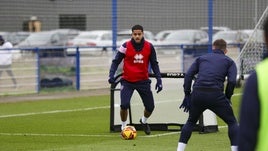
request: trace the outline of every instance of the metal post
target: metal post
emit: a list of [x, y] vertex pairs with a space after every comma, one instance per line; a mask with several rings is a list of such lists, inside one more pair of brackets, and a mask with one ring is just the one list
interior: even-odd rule
[[80, 54], [79, 47], [77, 47], [76, 50], [76, 56], [75, 54], [76, 58], [76, 90], [79, 91], [80, 89]]
[[40, 53], [39, 48], [35, 48], [34, 51], [35, 51], [36, 65], [37, 69], [36, 70], [37, 77], [36, 78], [36, 82], [37, 84], [36, 89], [37, 93], [39, 93], [41, 88], [40, 89], [41, 85], [40, 82], [41, 84], [40, 75], [40, 58], [39, 51]]
[[212, 40], [213, 34], [213, 0], [208, 0], [208, 30], [209, 40], [208, 49], [208, 53], [211, 53], [212, 51], [212, 42], [213, 38]]
[[117, 43], [116, 45], [117, 41], [117, 0], [112, 0], [112, 49], [114, 53], [116, 51]]

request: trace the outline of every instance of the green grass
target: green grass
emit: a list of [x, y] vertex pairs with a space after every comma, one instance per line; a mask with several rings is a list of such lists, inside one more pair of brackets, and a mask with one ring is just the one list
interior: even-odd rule
[[[90, 97], [86, 97], [65, 99], [19, 102], [15, 103], [0, 103], [0, 150], [3, 151], [107, 151], [105, 150], [114, 151], [172, 151], [176, 150], [179, 132], [161, 131], [153, 131], [151, 137], [146, 136], [142, 131], [138, 131], [138, 137], [134, 140], [122, 140], [120, 137], [118, 132], [110, 132], [109, 127], [110, 113], [109, 104], [110, 106], [109, 96], [94, 96]], [[227, 128], [221, 128], [218, 133], [200, 134], [194, 131], [185, 151], [205, 151], [212, 150], [223, 151], [230, 150], [229, 140], [227, 134]], [[233, 105], [235, 114], [238, 115], [239, 109], [239, 104], [240, 96], [233, 96]], [[226, 125], [220, 120], [218, 120], [219, 126]], [[3, 117], [9, 115], [17, 115], [15, 116]], [[36, 113], [30, 116], [29, 113]], [[240, 89], [235, 92], [240, 93]], [[169, 134], [167, 135], [159, 135], [161, 134]]]

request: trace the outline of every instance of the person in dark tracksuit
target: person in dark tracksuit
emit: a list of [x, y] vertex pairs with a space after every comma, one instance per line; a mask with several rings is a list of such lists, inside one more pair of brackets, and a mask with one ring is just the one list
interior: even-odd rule
[[114, 76], [119, 64], [123, 60], [123, 73], [121, 81], [121, 88], [120, 92], [121, 104], [120, 114], [122, 123], [121, 130], [123, 130], [127, 123], [128, 110], [130, 106], [130, 100], [135, 89], [138, 92], [142, 100], [144, 107], [145, 107], [143, 115], [140, 119], [140, 123], [142, 124], [144, 131], [148, 136], [151, 133], [150, 128], [147, 122], [147, 120], [153, 112], [154, 108], [154, 100], [153, 95], [151, 89], [151, 81], [149, 78], [149, 63], [153, 71], [157, 80], [155, 88], [158, 94], [162, 89], [162, 83], [160, 71], [156, 55], [156, 52], [152, 44], [144, 39], [143, 27], [140, 25], [134, 25], [132, 28], [132, 39], [124, 43], [120, 48], [112, 62], [110, 69], [108, 82], [111, 84], [115, 82]]
[[[255, 71], [251, 73], [246, 82], [243, 92], [241, 104], [240, 109], [240, 118], [239, 140], [238, 151], [268, 151], [268, 97], [267, 93], [268, 85], [268, 64], [267, 51], [264, 59], [260, 63], [256, 65]], [[264, 35], [266, 46], [268, 45], [268, 18], [266, 18], [263, 25]]]
[[[231, 98], [233, 94], [234, 88], [236, 84], [237, 70], [235, 62], [232, 59], [225, 55], [227, 52], [227, 46], [226, 42], [222, 39], [218, 39], [213, 42], [213, 52], [201, 56], [196, 59], [185, 74], [184, 83], [184, 89], [185, 97], [180, 107], [184, 109], [184, 111], [189, 112], [189, 116], [187, 122], [182, 128], [177, 148], [177, 151], [183, 151], [186, 147], [187, 143], [191, 136], [192, 131], [198, 120], [201, 114], [207, 109], [212, 111], [227, 123], [228, 127], [228, 135], [230, 140], [231, 146], [231, 151], [236, 151], [238, 143], [237, 135], [238, 129], [238, 124], [233, 112], [231, 104]], [[227, 84], [224, 93], [224, 83], [227, 76]], [[197, 76], [194, 82], [193, 87], [192, 85], [192, 82], [195, 76]], [[192, 92], [191, 89], [191, 85], [192, 87]]]

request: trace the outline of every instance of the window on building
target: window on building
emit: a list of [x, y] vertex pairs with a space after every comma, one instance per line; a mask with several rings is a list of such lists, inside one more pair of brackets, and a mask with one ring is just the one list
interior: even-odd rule
[[84, 14], [60, 14], [59, 17], [59, 27], [62, 28], [66, 28], [82, 30], [86, 30], [86, 15]]

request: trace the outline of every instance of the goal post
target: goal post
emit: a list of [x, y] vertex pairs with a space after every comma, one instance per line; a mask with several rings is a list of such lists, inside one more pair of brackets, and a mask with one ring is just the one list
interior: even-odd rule
[[268, 16], [268, 7], [266, 7], [266, 8], [262, 15], [258, 21], [252, 33], [247, 41], [243, 47], [239, 55], [236, 60], [236, 63], [238, 67], [239, 71], [239, 76], [238, 83], [242, 82], [240, 81], [243, 80], [244, 80], [245, 76], [249, 75], [254, 69], [257, 64], [261, 61], [263, 60], [266, 50], [266, 45], [264, 41], [263, 29], [263, 25], [264, 21]]

